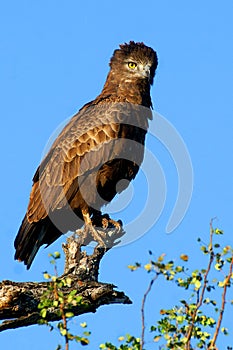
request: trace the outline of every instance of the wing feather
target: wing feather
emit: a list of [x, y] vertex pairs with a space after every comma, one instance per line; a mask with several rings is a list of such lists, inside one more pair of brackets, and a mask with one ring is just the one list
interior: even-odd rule
[[132, 108], [130, 104], [122, 104], [122, 110], [120, 103], [106, 103], [99, 106], [91, 106], [81, 111], [73, 117], [60, 134], [53, 144], [50, 151], [42, 162], [34, 177], [34, 183], [31, 194], [27, 214], [29, 222], [38, 221], [48, 215], [48, 212], [65, 206], [74, 195], [74, 191], [78, 192], [78, 182], [75, 187], [71, 185], [77, 177], [87, 174], [101, 167], [105, 161], [112, 159], [113, 153], [121, 154], [120, 146], [114, 153], [114, 140], [120, 137], [121, 123], [126, 123], [132, 121], [132, 113], [134, 118], [134, 123], [141, 123], [141, 127], [147, 129], [148, 125], [147, 117], [141, 118], [141, 112], [134, 111], [139, 107], [135, 105]]

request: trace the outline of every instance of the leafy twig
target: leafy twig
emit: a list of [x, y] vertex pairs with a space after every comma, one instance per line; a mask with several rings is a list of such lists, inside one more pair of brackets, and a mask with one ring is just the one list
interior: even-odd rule
[[214, 260], [214, 256], [212, 242], [213, 235], [214, 231], [212, 225], [212, 221], [214, 220], [211, 220], [210, 225], [210, 239], [209, 250], [210, 256], [208, 266], [206, 271], [204, 275], [203, 288], [202, 286], [201, 294], [196, 306], [195, 310], [193, 311], [192, 318], [192, 322], [188, 329], [187, 336], [187, 343], [185, 348], [186, 350], [190, 350], [191, 349], [190, 345], [192, 345], [190, 343], [193, 331], [195, 325], [195, 321], [196, 317], [198, 311], [202, 305], [206, 289], [208, 281], [207, 279], [210, 271], [211, 269], [212, 264]]
[[221, 325], [225, 308], [226, 300], [226, 296], [227, 288], [230, 284], [230, 280], [232, 276], [233, 262], [233, 256], [232, 256], [229, 269], [229, 272], [226, 278], [225, 278], [223, 291], [221, 301], [221, 307], [219, 317], [217, 323], [215, 332], [210, 344], [209, 349], [213, 349], [215, 346]]

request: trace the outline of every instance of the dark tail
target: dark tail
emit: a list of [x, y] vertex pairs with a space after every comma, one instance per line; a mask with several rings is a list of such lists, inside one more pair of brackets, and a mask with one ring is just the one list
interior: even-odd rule
[[15, 255], [15, 259], [24, 262], [28, 269], [29, 269], [40, 247], [44, 244], [50, 244], [62, 234], [52, 223], [48, 218], [39, 221], [34, 223], [29, 223], [26, 216], [25, 216], [20, 227], [14, 243], [15, 248], [16, 250]]

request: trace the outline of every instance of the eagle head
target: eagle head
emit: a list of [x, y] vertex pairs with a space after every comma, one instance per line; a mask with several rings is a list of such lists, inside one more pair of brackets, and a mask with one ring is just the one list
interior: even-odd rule
[[110, 66], [113, 72], [121, 72], [121, 76], [125, 79], [133, 80], [138, 79], [148, 80], [151, 85], [152, 85], [158, 63], [157, 54], [152, 48], [147, 46], [143, 42], [138, 42], [130, 41], [127, 45], [127, 43], [119, 45], [120, 49], [115, 50], [112, 57], [110, 61]]

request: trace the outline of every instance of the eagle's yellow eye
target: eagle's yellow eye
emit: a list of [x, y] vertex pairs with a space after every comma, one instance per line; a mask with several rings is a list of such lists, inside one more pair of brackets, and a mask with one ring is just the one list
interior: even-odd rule
[[130, 69], [135, 69], [137, 66], [137, 64], [133, 62], [130, 62], [129, 61], [128, 66]]

